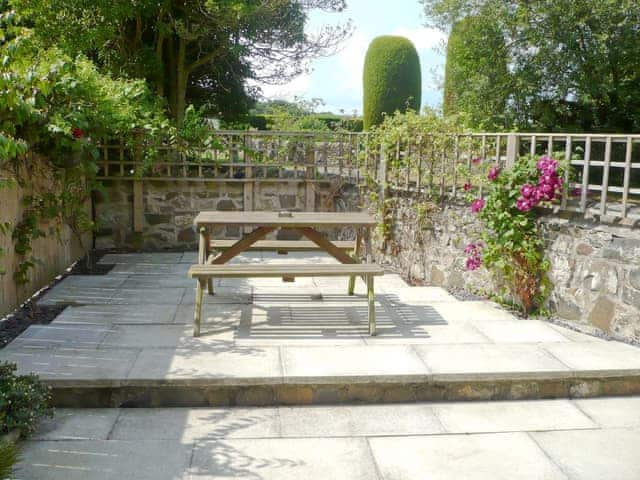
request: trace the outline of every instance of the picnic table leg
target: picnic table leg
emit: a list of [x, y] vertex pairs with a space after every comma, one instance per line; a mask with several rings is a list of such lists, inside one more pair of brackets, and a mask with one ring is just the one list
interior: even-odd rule
[[369, 332], [371, 336], [375, 336], [376, 334], [375, 304], [374, 287], [374, 279], [373, 275], [368, 275], [366, 278], [367, 287], [368, 303], [368, 312]]
[[[357, 229], [356, 233], [355, 246], [353, 253], [353, 258], [359, 262], [359, 258], [360, 254], [362, 239], [361, 230]], [[351, 275], [349, 279], [348, 291], [348, 295], [353, 295], [354, 293], [356, 277]]]
[[195, 309], [194, 318], [194, 328], [193, 337], [200, 337], [200, 331], [201, 319], [204, 282], [206, 282], [202, 279], [198, 279], [196, 289]]
[[[208, 263], [209, 261], [211, 238], [210, 234], [208, 230], [206, 230], [204, 239], [205, 245], [204, 263]], [[213, 282], [213, 278], [209, 277], [207, 280], [207, 289], [209, 296], [214, 294]]]

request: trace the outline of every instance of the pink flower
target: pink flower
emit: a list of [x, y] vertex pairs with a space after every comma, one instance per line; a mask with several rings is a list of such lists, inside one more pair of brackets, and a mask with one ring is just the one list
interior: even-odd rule
[[465, 183], [463, 187], [464, 192], [465, 191], [469, 191], [472, 187], [473, 186], [469, 183]]
[[464, 251], [468, 256], [466, 260], [466, 270], [475, 270], [480, 267], [482, 260], [482, 242], [473, 243], [473, 242], [466, 246]]
[[471, 204], [471, 210], [473, 213], [477, 213], [481, 211], [484, 208], [485, 204], [485, 200], [483, 199], [475, 199]]
[[488, 175], [488, 179], [493, 181], [494, 180], [497, 178], [500, 172], [500, 167], [496, 166], [493, 166], [490, 170]]
[[471, 159], [472, 163], [476, 165], [481, 163], [481, 161], [482, 161], [480, 157], [475, 157]]
[[524, 198], [529, 198], [533, 196], [534, 194], [536, 189], [533, 185], [529, 184], [525, 184], [520, 188], [520, 192], [521, 194]]
[[519, 197], [516, 202], [516, 208], [521, 211], [525, 212], [529, 211], [532, 207], [533, 206], [531, 201], [530, 200], [523, 197]]

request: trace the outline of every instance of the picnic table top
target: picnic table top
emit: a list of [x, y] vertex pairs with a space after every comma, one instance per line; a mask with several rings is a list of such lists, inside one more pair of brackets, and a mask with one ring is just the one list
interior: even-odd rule
[[352, 226], [359, 227], [374, 227], [377, 223], [373, 216], [365, 212], [291, 212], [290, 216], [282, 216], [281, 212], [269, 211], [203, 211], [198, 214], [194, 220], [196, 228], [219, 225], [229, 225], [267, 227], [288, 227], [292, 228]]

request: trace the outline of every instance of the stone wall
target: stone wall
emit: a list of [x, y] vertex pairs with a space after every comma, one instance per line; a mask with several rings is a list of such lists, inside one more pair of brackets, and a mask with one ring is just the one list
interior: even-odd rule
[[[39, 225], [46, 235], [36, 239], [31, 243], [35, 265], [29, 272], [29, 283], [18, 285], [14, 280], [14, 275], [19, 265], [23, 261], [23, 257], [15, 253], [13, 240], [10, 235], [0, 235], [0, 246], [5, 252], [0, 261], [5, 273], [0, 275], [0, 318], [11, 312], [41, 288], [45, 286], [74, 262], [83, 256], [86, 252], [85, 248], [91, 248], [91, 235], [87, 234], [83, 236], [82, 244], [67, 226], [56, 229], [54, 224]], [[23, 198], [34, 194], [33, 190], [26, 190], [14, 184], [12, 187], [0, 188], [0, 223], [9, 223], [14, 226], [23, 219]], [[47, 165], [44, 161], [40, 167], [44, 173], [35, 181], [47, 182]]]
[[[550, 216], [543, 217], [541, 224], [547, 246], [547, 253], [552, 265], [550, 276], [555, 286], [547, 306], [562, 319], [588, 331], [601, 331], [613, 337], [640, 342], [640, 229], [606, 224], [576, 216]], [[478, 239], [482, 227], [467, 205], [451, 204], [437, 207], [435, 211], [425, 213], [432, 205], [405, 198], [396, 199], [392, 239], [380, 250], [378, 259], [400, 271], [431, 284], [482, 293], [495, 292], [495, 287], [489, 274], [483, 269], [466, 272], [464, 248], [469, 242]]]
[[[245, 209], [244, 182], [143, 181], [143, 227], [141, 232], [134, 232], [133, 221], [133, 181], [111, 180], [104, 182], [104, 192], [96, 198], [95, 206], [98, 229], [96, 236], [96, 249], [109, 249], [159, 250], [168, 249], [195, 249], [198, 244], [192, 224], [196, 214], [204, 210], [241, 211]], [[302, 211], [306, 210], [307, 187], [305, 182], [265, 181], [253, 182], [253, 201], [250, 210], [283, 210]], [[357, 186], [346, 184], [337, 189], [328, 183], [313, 183], [312, 192], [315, 211], [358, 211], [359, 196]], [[239, 228], [229, 228], [212, 231], [214, 238], [238, 238], [240, 234]], [[332, 235], [342, 237], [349, 234], [337, 232]]]

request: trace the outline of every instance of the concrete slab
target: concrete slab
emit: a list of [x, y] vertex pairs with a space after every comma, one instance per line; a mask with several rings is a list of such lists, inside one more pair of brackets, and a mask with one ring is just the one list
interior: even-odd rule
[[138, 385], [150, 384], [181, 384], [185, 385], [218, 384], [235, 385], [280, 383], [282, 379], [282, 370], [278, 348], [234, 347], [223, 341], [214, 345], [208, 345], [202, 349], [189, 348], [179, 349], [146, 349], [141, 352], [127, 377], [128, 382]]
[[[245, 318], [249, 318], [251, 315], [252, 306], [245, 304], [205, 304], [202, 309], [201, 322], [203, 328], [202, 335], [214, 335], [228, 331], [231, 328], [236, 328]], [[194, 305], [190, 304], [178, 305], [173, 323], [193, 326], [194, 320]]]
[[527, 435], [522, 433], [499, 433], [479, 435], [444, 435], [436, 436], [373, 438], [369, 440], [376, 463], [383, 478], [397, 480], [421, 479], [440, 480], [463, 479], [467, 480], [482, 479], [500, 480], [525, 479], [564, 479], [568, 478], [553, 464]]
[[433, 410], [442, 424], [447, 433], [479, 433], [529, 431], [559, 430], [597, 428], [598, 426], [568, 400], [536, 400], [531, 401], [470, 402], [466, 403], [439, 403], [433, 405]]
[[640, 374], [640, 348], [619, 342], [598, 340], [591, 342], [577, 342], [565, 344], [545, 344], [544, 349], [564, 363], [574, 369], [593, 374], [609, 375], [619, 373], [632, 374]]
[[603, 398], [579, 399], [572, 401], [579, 408], [595, 422], [602, 427], [612, 428], [625, 427], [640, 427], [640, 397], [607, 397]]
[[127, 279], [127, 277], [123, 275], [113, 276], [115, 275], [69, 275], [56, 285], [57, 286], [65, 287], [88, 288], [119, 288]]
[[124, 274], [129, 275], [134, 274], [157, 275], [176, 275], [186, 277], [190, 265], [181, 263], [169, 264], [131, 263], [126, 263], [122, 264], [116, 264], [114, 268], [110, 270], [109, 275], [120, 275]]
[[472, 323], [475, 327], [493, 342], [498, 343], [526, 343], [549, 342], [568, 342], [570, 339], [551, 327], [547, 323], [537, 320], [525, 320], [515, 318], [511, 320], [473, 320]]
[[389, 404], [387, 405], [360, 405], [292, 407], [279, 409], [283, 437], [340, 437], [422, 435], [427, 435], [443, 433], [444, 429], [429, 404]]
[[193, 326], [189, 325], [115, 325], [100, 344], [100, 349], [117, 348], [136, 348], [140, 349], [157, 348], [186, 348], [201, 349], [207, 346], [218, 346], [223, 342], [232, 344], [235, 334], [235, 325], [227, 322], [224, 327], [220, 324], [211, 327], [205, 326], [200, 337], [193, 337]]
[[324, 383], [381, 379], [400, 381], [402, 380], [423, 381], [429, 377], [429, 370], [413, 351], [407, 346], [343, 346], [339, 348], [325, 347], [281, 347], [285, 382], [301, 382]]
[[102, 325], [125, 324], [165, 324], [172, 323], [176, 315], [177, 305], [161, 305], [147, 304], [145, 305], [112, 305], [72, 306], [68, 307], [54, 320], [53, 324], [91, 324]]
[[143, 304], [166, 305], [177, 305], [181, 300], [185, 292], [185, 288], [167, 288], [145, 289], [119, 288], [114, 294], [109, 301], [110, 304]]
[[178, 480], [184, 478], [192, 451], [192, 445], [187, 445], [174, 441], [141, 441], [131, 442], [119, 441], [29, 441], [22, 444], [21, 461], [18, 465], [14, 480], [120, 480], [124, 479], [147, 480]]
[[124, 289], [146, 289], [169, 288], [194, 288], [195, 280], [191, 279], [186, 276], [178, 275], [159, 276], [155, 275], [133, 274], [126, 277], [123, 275], [112, 275], [111, 278], [115, 278], [124, 277], [121, 286]]
[[183, 256], [183, 252], [152, 252], [150, 253], [138, 253], [116, 254], [105, 254], [97, 263], [106, 264], [172, 264], [180, 262]]
[[551, 459], [566, 473], [569, 478], [582, 480], [621, 479], [640, 479], [640, 464], [638, 460], [638, 453], [640, 449], [640, 429], [628, 429], [595, 430], [533, 433], [530, 435]]
[[592, 342], [596, 339], [600, 339], [597, 336], [581, 332], [576, 331], [570, 328], [560, 325], [545, 321], [546, 324], [558, 332], [563, 336], [574, 342]]
[[532, 378], [544, 374], [544, 378], [564, 377], [569, 374], [570, 369], [537, 345], [533, 344], [476, 344], [456, 345], [417, 345], [413, 347], [432, 372], [434, 380], [444, 379], [453, 380], [521, 379]]
[[279, 436], [279, 427], [278, 412], [276, 408], [233, 408], [217, 409], [203, 408], [197, 409], [175, 408], [153, 408], [149, 409], [123, 409], [110, 437], [117, 440], [178, 440], [182, 443], [198, 442], [226, 438], [262, 438]]
[[[403, 303], [420, 304], [438, 302], [453, 302], [457, 301], [454, 297], [441, 287], [421, 286], [409, 286], [405, 284], [404, 286], [388, 286], [383, 283], [380, 287], [375, 289], [380, 293], [385, 294], [388, 298], [396, 303]], [[386, 274], [383, 278], [387, 278]]]
[[194, 451], [190, 472], [192, 480], [219, 480], [233, 478], [253, 478], [263, 480], [290, 480], [313, 479], [352, 480], [370, 480], [378, 477], [365, 439], [343, 438], [324, 438], [320, 439], [266, 439], [244, 440], [240, 439], [202, 443], [197, 445]]
[[125, 379], [138, 353], [134, 350], [122, 349], [113, 349], [106, 351], [91, 349], [64, 348], [58, 347], [52, 350], [46, 350], [23, 347], [6, 348], [0, 352], [0, 361], [8, 361], [18, 363], [18, 374], [36, 373], [44, 380], [56, 381], [59, 385], [88, 380], [97, 385], [111, 385], [116, 384]]
[[[253, 293], [253, 288], [250, 286], [245, 286], [241, 288], [222, 286], [214, 287], [214, 295], [210, 295], [205, 292], [203, 296], [203, 305], [226, 304], [248, 304], [252, 303]], [[193, 287], [184, 289], [183, 295], [179, 303], [182, 305], [195, 305], [195, 286]]]
[[47, 325], [32, 325], [17, 338], [12, 342], [12, 346], [20, 345], [25, 346], [40, 346], [46, 348], [51, 348], [60, 346], [67, 347], [90, 348], [97, 348], [109, 331], [110, 327], [106, 327], [101, 325], [81, 325], [55, 324]]
[[237, 334], [236, 341], [239, 345], [323, 345], [364, 344], [362, 336], [366, 331], [366, 323], [349, 314], [350, 309], [357, 306], [350, 307], [340, 304], [327, 304], [321, 301], [314, 302], [286, 305], [253, 305], [251, 315], [244, 316], [240, 323]]
[[514, 320], [513, 314], [503, 309], [498, 305], [492, 302], [486, 301], [456, 301], [454, 302], [434, 302], [433, 307], [438, 314], [448, 322], [460, 321], [481, 320]]
[[108, 304], [116, 290], [112, 288], [69, 287], [58, 284], [43, 295], [37, 302], [38, 305], [99, 305]]
[[107, 440], [112, 430], [121, 411], [117, 409], [56, 409], [54, 417], [41, 420], [37, 430], [30, 438], [33, 440]]

